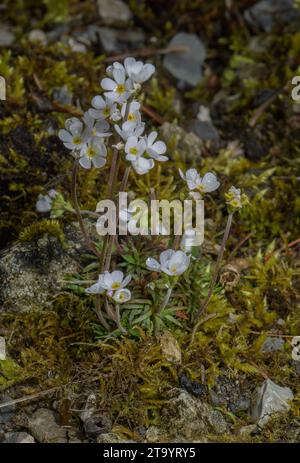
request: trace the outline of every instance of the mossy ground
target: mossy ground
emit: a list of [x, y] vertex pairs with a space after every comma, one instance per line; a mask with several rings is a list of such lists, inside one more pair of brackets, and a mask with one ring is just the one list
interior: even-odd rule
[[[45, 312], [1, 316], [1, 334], [8, 340], [9, 362], [0, 362], [0, 390], [16, 386], [17, 396], [28, 395], [56, 387], [63, 423], [78, 419], [69, 409], [80, 409], [89, 391], [97, 392], [99, 408], [113, 419], [114, 428], [136, 439], [135, 427], [159, 423], [161, 409], [168, 389], [179, 385], [179, 379], [183, 372], [193, 380], [201, 382], [204, 369], [206, 384], [211, 387], [225, 367], [229, 376], [239, 378], [245, 388], [252, 391], [266, 377], [293, 390], [295, 396], [290, 414], [249, 440], [258, 441], [294, 440], [287, 432], [299, 419], [299, 378], [292, 363], [290, 337], [300, 333], [299, 293], [299, 231], [300, 219], [299, 180], [300, 122], [288, 90], [281, 93], [259, 118], [254, 128], [251, 122], [261, 104], [266, 100], [266, 91], [283, 89], [294, 74], [299, 74], [300, 40], [297, 24], [289, 24], [281, 35], [260, 33], [257, 40], [264, 45], [254, 52], [249, 30], [224, 12], [223, 2], [215, 0], [210, 2], [175, 2], [166, 12], [162, 2], [129, 2], [135, 14], [135, 22], [150, 35], [155, 35], [162, 47], [180, 29], [198, 33], [208, 46], [207, 70], [203, 82], [192, 91], [178, 92], [173, 82], [164, 73], [159, 55], [152, 58], [158, 69], [157, 81], [145, 87], [144, 102], [166, 120], [185, 126], [187, 118], [192, 117], [195, 103], [213, 105], [213, 119], [221, 134], [222, 143], [207, 145], [201, 160], [189, 164], [203, 172], [212, 168], [221, 179], [221, 192], [213, 194], [206, 214], [212, 221], [207, 229], [205, 243], [189, 271], [182, 277], [171, 301], [172, 315], [179, 324], [167, 324], [179, 342], [183, 353], [182, 365], [177, 367], [163, 358], [158, 342], [146, 323], [124, 338], [104, 338], [92, 309], [93, 301], [83, 294], [82, 287], [72, 283], [53, 299], [52, 310]], [[69, 197], [72, 160], [55, 133], [48, 132], [49, 125], [56, 131], [68, 116], [78, 110], [74, 107], [58, 108], [52, 106], [54, 89], [66, 85], [82, 108], [88, 108], [91, 97], [99, 92], [99, 79], [105, 68], [105, 56], [96, 48], [84, 54], [71, 52], [69, 47], [60, 43], [45, 46], [28, 42], [27, 33], [32, 29], [27, 16], [36, 19], [36, 26], [48, 30], [81, 14], [79, 27], [90, 23], [96, 15], [91, 2], [44, 2], [37, 9], [36, 2], [18, 0], [13, 8], [10, 3], [2, 18], [15, 26], [18, 40], [14, 46], [0, 51], [0, 72], [7, 80], [8, 100], [0, 103], [0, 195], [1, 199], [0, 222], [1, 247], [7, 246], [33, 227], [33, 233], [61, 233], [64, 223], [74, 218], [61, 218], [61, 229], [54, 224], [47, 230], [35, 211], [37, 194], [53, 187]], [[190, 317], [206, 294], [210, 273], [227, 214], [221, 197], [231, 184], [243, 187], [250, 197], [250, 206], [236, 215], [225, 258], [240, 270], [240, 283], [230, 292], [218, 285], [207, 311], [207, 316], [190, 348]], [[135, 310], [135, 317], [142, 315], [153, 304], [145, 286], [150, 280], [144, 264], [147, 256], [156, 252], [161, 243], [134, 239], [126, 243], [125, 253], [115, 256], [115, 261], [134, 274], [134, 298], [140, 302], [124, 311], [125, 323]], [[172, 160], [142, 178], [130, 177], [131, 187], [142, 198], [153, 184], [160, 199], [178, 198], [185, 189], [177, 174], [177, 167], [187, 168], [182, 161], [186, 153], [172, 152]], [[98, 201], [106, 196], [108, 167], [100, 171], [82, 172], [79, 179], [82, 209], [93, 209]], [[282, 351], [264, 355], [259, 350], [270, 331], [276, 335], [284, 335], [286, 342]], [[222, 410], [235, 429], [249, 423], [247, 414], [234, 415], [223, 406]], [[92, 279], [97, 273], [90, 265], [82, 273]], [[213, 103], [214, 95], [222, 89], [224, 95], [218, 104]], [[238, 14], [253, 1], [239, 1]], [[242, 153], [235, 147], [228, 148], [229, 141], [238, 141]], [[240, 441], [247, 438], [232, 435], [224, 440]], [[178, 112], [173, 103], [175, 98], [180, 100], [182, 109]], [[232, 256], [230, 253], [248, 237]], [[279, 318], [285, 320], [283, 325], [276, 324]]]

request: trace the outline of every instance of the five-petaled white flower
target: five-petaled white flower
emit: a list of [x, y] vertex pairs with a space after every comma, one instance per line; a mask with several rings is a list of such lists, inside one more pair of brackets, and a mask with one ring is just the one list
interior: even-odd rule
[[121, 111], [122, 117], [125, 118], [126, 116], [126, 121], [122, 124], [122, 128], [126, 131], [134, 129], [136, 126], [140, 126], [141, 124], [140, 103], [136, 101], [132, 101], [130, 104], [126, 103], [123, 104]]
[[160, 141], [155, 141], [157, 137], [157, 133], [158, 132], [154, 131], [149, 134], [149, 135], [144, 137], [144, 138], [146, 145], [146, 152], [149, 156], [158, 161], [167, 161], [169, 157], [163, 155], [166, 151], [166, 145], [164, 142]]
[[90, 139], [96, 137], [101, 138], [105, 138], [110, 136], [112, 132], [108, 132], [109, 126], [108, 122], [105, 120], [100, 120], [96, 122], [94, 118], [88, 113], [90, 112], [85, 112], [84, 115], [83, 120], [85, 123], [86, 127], [85, 132], [86, 134], [86, 138], [90, 141]]
[[200, 176], [196, 169], [188, 169], [185, 174], [179, 169], [180, 176], [187, 182], [188, 187], [191, 191], [196, 190], [201, 194], [209, 193], [216, 190], [220, 185], [219, 181], [217, 179], [216, 175], [210, 172], [206, 173], [203, 177]]
[[159, 272], [163, 272], [170, 276], [181, 275], [188, 268], [190, 261], [190, 257], [186, 255], [183, 251], [179, 250], [177, 251], [171, 249], [164, 251], [160, 254], [160, 262], [153, 258], [147, 258], [146, 263], [147, 267], [151, 270]]
[[141, 136], [144, 131], [145, 125], [145, 123], [141, 123], [141, 124], [136, 126], [133, 128], [126, 130], [125, 130], [123, 126], [124, 125], [123, 123], [122, 128], [115, 124], [114, 127], [116, 131], [119, 135], [124, 141], [127, 141], [130, 136], [134, 136], [138, 137]]
[[123, 272], [118, 270], [114, 270], [116, 271], [110, 272], [106, 271], [99, 275], [98, 281], [90, 287], [85, 290], [89, 294], [100, 294], [106, 291], [112, 294], [111, 291], [115, 291], [117, 290], [124, 289], [131, 280], [131, 274], [124, 278]]
[[52, 202], [57, 193], [54, 189], [50, 189], [46, 195], [40, 194], [38, 195], [38, 199], [36, 203], [36, 208], [37, 212], [41, 213], [50, 212], [52, 208]]
[[92, 106], [93, 107], [88, 110], [89, 115], [93, 118], [97, 120], [107, 119], [108, 118], [112, 116], [117, 109], [117, 107], [116, 103], [112, 100], [108, 98], [104, 99], [102, 96], [98, 95], [94, 97], [93, 98], [91, 102]]
[[130, 79], [126, 79], [126, 74], [124, 69], [120, 68], [116, 68], [114, 67], [112, 71], [112, 78], [107, 78], [102, 79], [101, 84], [102, 88], [107, 91], [103, 94], [111, 100], [116, 102], [121, 103], [125, 102], [129, 97], [131, 95], [130, 91], [132, 87], [132, 83], [131, 83]]
[[82, 167], [86, 169], [91, 169], [92, 165], [97, 168], [100, 168], [104, 166], [106, 162], [106, 156], [107, 152], [106, 147], [103, 142], [100, 138], [94, 137], [86, 144], [81, 148], [80, 153], [79, 163]]
[[130, 136], [127, 141], [125, 145], [126, 160], [131, 161], [135, 161], [140, 157], [141, 157], [145, 150], [146, 144], [145, 146], [145, 141], [142, 139], [139, 140], [136, 136]]
[[65, 125], [66, 129], [59, 130], [58, 134], [59, 138], [63, 141], [64, 146], [69, 149], [74, 151], [79, 149], [86, 143], [88, 136], [87, 132], [84, 130], [84, 126], [83, 122], [76, 118], [71, 118], [66, 120]]
[[133, 82], [141, 84], [142, 83], [146, 81], [152, 76], [155, 71], [155, 67], [151, 64], [145, 64], [141, 61], [136, 61], [136, 59], [131, 57], [129, 57], [124, 60], [124, 66], [126, 70], [127, 74], [133, 81]]
[[126, 288], [125, 288], [115, 291], [112, 297], [113, 300], [117, 303], [121, 304], [126, 302], [130, 300], [131, 298], [131, 291]]
[[154, 163], [153, 159], [148, 159], [141, 156], [134, 161], [132, 161], [132, 166], [136, 173], [140, 174], [138, 175], [143, 175], [145, 174], [154, 167]]

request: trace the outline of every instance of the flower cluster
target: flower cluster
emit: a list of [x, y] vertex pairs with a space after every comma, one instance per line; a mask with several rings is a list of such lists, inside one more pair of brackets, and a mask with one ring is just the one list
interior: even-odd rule
[[176, 276], [180, 275], [185, 272], [188, 267], [190, 263], [190, 257], [181, 250], [177, 251], [171, 249], [167, 249], [169, 250], [163, 251], [160, 255], [160, 262], [153, 258], [148, 258], [146, 261], [146, 265], [150, 270], [158, 272], [163, 272], [170, 276]]
[[230, 209], [234, 210], [241, 209], [244, 205], [248, 203], [248, 197], [244, 194], [241, 193], [241, 190], [232, 186], [229, 190], [225, 195], [226, 202]]
[[126, 287], [131, 280], [131, 276], [129, 275], [124, 278], [124, 275], [122, 271], [117, 270], [110, 273], [111, 272], [106, 271], [99, 275], [98, 281], [90, 287], [86, 289], [86, 294], [101, 294], [106, 293], [107, 296], [111, 298], [117, 303], [124, 303], [131, 299], [131, 292]]
[[59, 130], [59, 136], [67, 149], [71, 150], [81, 166], [86, 169], [93, 167], [100, 168], [105, 165], [107, 156], [107, 140], [114, 133], [116, 139], [120, 139], [113, 146], [125, 152], [125, 159], [130, 162], [136, 173], [143, 175], [154, 167], [154, 161], [163, 162], [169, 159], [163, 154], [167, 151], [165, 143], [157, 140], [157, 132], [153, 131], [148, 136], [144, 134], [145, 125], [142, 121], [140, 103], [133, 98], [140, 89], [142, 84], [150, 78], [155, 70], [153, 64], [145, 64], [141, 61], [137, 61], [133, 58], [126, 58], [123, 64], [116, 62], [106, 69], [107, 77], [103, 78], [100, 83], [104, 93], [93, 98], [91, 102], [91, 107], [84, 115], [82, 119], [72, 117], [65, 122], [65, 129]]

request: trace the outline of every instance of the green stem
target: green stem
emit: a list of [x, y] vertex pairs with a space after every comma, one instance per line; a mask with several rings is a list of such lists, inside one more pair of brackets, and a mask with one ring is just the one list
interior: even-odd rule
[[219, 273], [222, 261], [230, 231], [232, 223], [233, 216], [233, 212], [230, 212], [228, 216], [226, 226], [223, 237], [220, 250], [217, 261], [213, 276], [210, 283], [208, 294], [204, 302], [196, 314], [195, 319], [196, 323], [193, 329], [191, 343], [193, 342], [196, 333], [199, 326], [201, 322], [200, 318], [203, 314], [207, 308], [211, 299], [213, 292]]
[[92, 241], [91, 240], [85, 228], [81, 213], [81, 211], [78, 203], [77, 192], [77, 182], [78, 166], [78, 162], [76, 161], [75, 160], [72, 172], [71, 192], [73, 207], [74, 209], [76, 214], [80, 229], [84, 238], [85, 242], [87, 246], [95, 255], [99, 257], [99, 253], [96, 247]]

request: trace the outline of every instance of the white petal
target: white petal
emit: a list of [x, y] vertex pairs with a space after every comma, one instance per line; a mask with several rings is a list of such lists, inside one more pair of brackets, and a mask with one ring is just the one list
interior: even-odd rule
[[82, 167], [86, 169], [90, 169], [92, 164], [90, 158], [86, 156], [84, 156], [79, 159], [79, 163]]
[[162, 154], [166, 152], [166, 145], [165, 143], [161, 141], [157, 141], [156, 144], [155, 142], [151, 148], [159, 154]]
[[213, 175], [215, 174], [209, 172], [205, 174], [202, 180], [202, 183], [204, 187], [206, 192], [211, 192], [215, 190], [219, 187], [220, 184], [218, 180], [217, 179], [216, 175]]
[[125, 71], [122, 69], [117, 68], [113, 70], [113, 76], [117, 84], [123, 84], [125, 81]]
[[167, 249], [169, 250], [163, 251], [160, 255], [160, 260], [161, 266], [165, 266], [164, 267], [168, 265], [168, 263], [172, 257], [175, 253], [175, 251], [171, 249]]
[[102, 96], [98, 95], [94, 97], [93, 98], [91, 102], [92, 106], [96, 109], [101, 109], [105, 108], [106, 104], [105, 101]]
[[86, 293], [91, 294], [101, 294], [106, 290], [98, 283], [100, 282], [97, 282], [90, 287], [85, 290]]
[[103, 167], [106, 163], [106, 159], [100, 155], [97, 155], [92, 158], [92, 164], [93, 164], [95, 168], [99, 168]]
[[60, 129], [58, 133], [59, 138], [64, 142], [71, 142], [73, 137], [72, 136], [71, 134], [64, 129]]
[[148, 257], [146, 261], [146, 265], [148, 268], [149, 269], [153, 271], [160, 271], [161, 269], [161, 267], [159, 263], [156, 259]]
[[114, 90], [116, 86], [116, 82], [113, 80], [109, 78], [105, 78], [101, 80], [101, 86], [104, 90], [108, 90], [112, 91]]
[[154, 131], [152, 132], [151, 132], [147, 138], [147, 144], [148, 146], [152, 145], [157, 137], [157, 133], [158, 132]]

